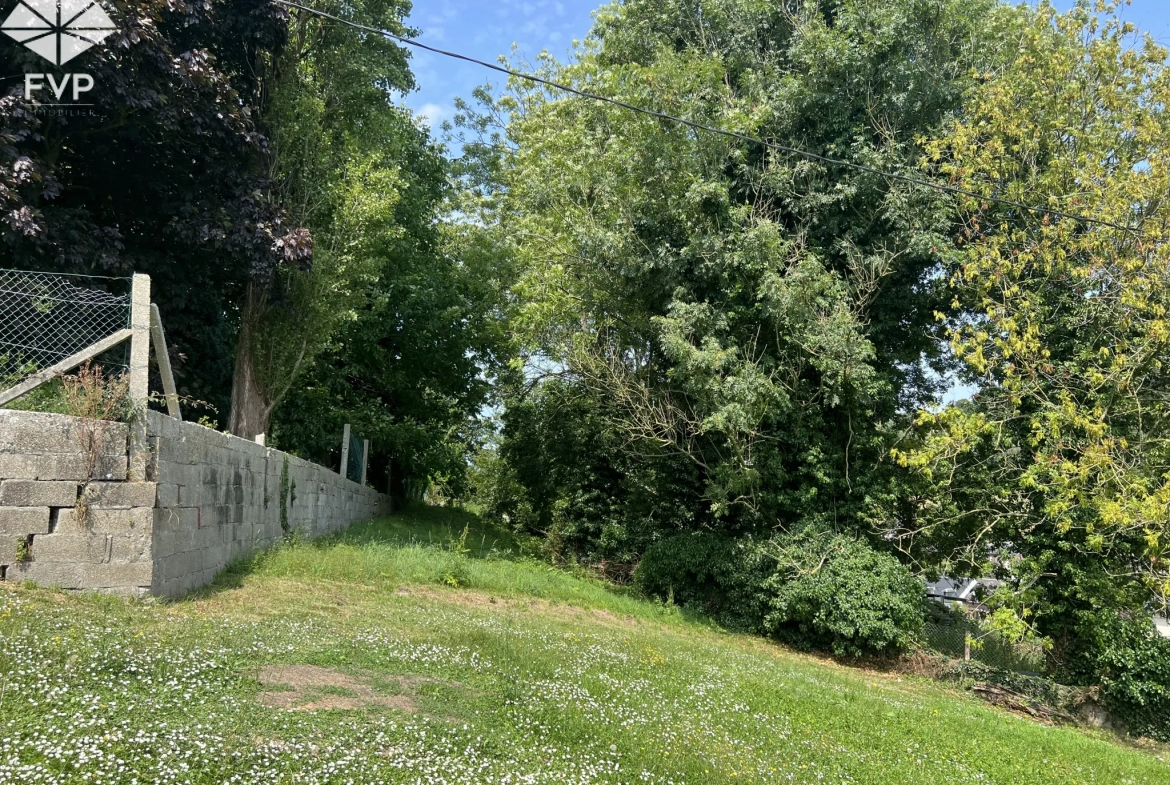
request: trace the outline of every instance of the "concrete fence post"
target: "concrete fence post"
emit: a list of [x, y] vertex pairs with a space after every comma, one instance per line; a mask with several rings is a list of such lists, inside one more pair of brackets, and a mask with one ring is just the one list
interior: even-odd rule
[[130, 427], [129, 479], [136, 481], [145, 481], [149, 450], [146, 433], [146, 412], [149, 395], [149, 370], [151, 315], [151, 284], [149, 275], [134, 274], [132, 279], [130, 327], [131, 331], [129, 367], [129, 395], [137, 413]]
[[363, 452], [361, 476], [361, 483], [364, 487], [366, 483], [370, 440], [364, 438], [363, 443]]
[[344, 478], [348, 478], [348, 467], [349, 449], [351, 432], [351, 428], [350, 424], [346, 423], [343, 428], [341, 456], [341, 461], [339, 474]]

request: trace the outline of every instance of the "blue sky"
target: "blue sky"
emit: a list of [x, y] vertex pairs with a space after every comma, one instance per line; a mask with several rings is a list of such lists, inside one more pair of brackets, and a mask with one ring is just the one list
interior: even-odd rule
[[[583, 39], [591, 27], [591, 11], [603, 4], [598, 0], [557, 0], [553, 2], [539, 2], [532, 0], [496, 0], [492, 2], [472, 2], [468, 0], [416, 0], [407, 24], [421, 31], [418, 39], [428, 44], [491, 62], [502, 54], [509, 54], [514, 43], [521, 54], [532, 57], [545, 49], [562, 60], [571, 48], [574, 39]], [[469, 97], [473, 88], [486, 82], [499, 83], [503, 76], [477, 66], [415, 49], [412, 56], [412, 68], [419, 88], [406, 99], [409, 106], [427, 116], [434, 123], [450, 117], [455, 96]]]
[[[533, 56], [546, 49], [561, 59], [567, 54], [574, 39], [582, 39], [591, 27], [591, 11], [603, 4], [600, 0], [555, 0], [549, 3], [530, 0], [497, 0], [490, 2], [463, 0], [417, 0], [408, 22], [420, 31], [419, 39], [425, 43], [492, 62], [501, 54], [508, 54], [515, 43], [522, 55]], [[455, 96], [469, 96], [473, 88], [485, 82], [498, 82], [500, 75], [470, 64], [416, 50], [411, 63], [419, 89], [407, 97], [406, 103], [436, 123], [451, 116]], [[1133, 0], [1124, 16], [1165, 44], [1170, 46], [1170, 0]], [[1075, 0], [1056, 0], [1056, 5], [1063, 10], [1073, 5]]]

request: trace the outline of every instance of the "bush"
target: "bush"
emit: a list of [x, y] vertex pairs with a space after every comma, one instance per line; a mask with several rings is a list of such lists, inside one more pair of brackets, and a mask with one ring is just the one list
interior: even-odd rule
[[734, 541], [712, 533], [696, 532], [669, 537], [659, 541], [647, 549], [634, 573], [634, 582], [646, 595], [671, 600], [681, 606], [696, 606], [713, 615], [717, 613], [726, 593]]
[[839, 655], [890, 654], [905, 649], [922, 636], [925, 608], [925, 589], [923, 583], [893, 557], [874, 550], [864, 541], [847, 535], [815, 534], [807, 531], [772, 539], [763, 547], [776, 560], [777, 570], [762, 583], [768, 609], [762, 623], [765, 632], [799, 646], [830, 650]]
[[1102, 620], [1095, 631], [1095, 668], [1098, 674], [1102, 700], [1111, 714], [1126, 723], [1131, 734], [1146, 736], [1162, 741], [1170, 741], [1170, 640], [1159, 636], [1149, 618], [1126, 618], [1115, 616], [1110, 620]]
[[858, 538], [806, 530], [761, 542], [745, 538], [735, 539], [711, 533], [690, 533], [667, 538], [647, 549], [635, 573], [635, 582], [645, 593], [704, 611], [726, 626], [764, 633], [801, 647], [828, 650], [840, 655], [859, 656], [870, 653], [893, 653], [909, 646], [922, 635], [925, 595], [924, 584], [890, 555], [880, 553]]
[[764, 609], [760, 601], [759, 587], [769, 573], [758, 549], [752, 547], [751, 541], [708, 532], [693, 532], [665, 538], [651, 546], [643, 556], [633, 576], [635, 584], [646, 595], [672, 601], [678, 605], [708, 614], [725, 627], [752, 632], [760, 632]]

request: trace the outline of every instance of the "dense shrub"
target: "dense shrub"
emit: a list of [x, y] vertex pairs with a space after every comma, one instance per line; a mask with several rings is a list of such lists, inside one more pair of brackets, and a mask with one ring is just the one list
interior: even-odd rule
[[634, 575], [637, 586], [648, 595], [671, 600], [680, 606], [692, 608], [710, 615], [729, 628], [759, 631], [763, 615], [758, 588], [767, 575], [759, 550], [751, 547], [750, 542], [708, 532], [694, 532], [665, 538], [651, 546], [643, 556]]
[[801, 533], [771, 540], [765, 547], [776, 557], [777, 569], [762, 585], [768, 609], [763, 621], [764, 632], [799, 646], [830, 650], [839, 655], [858, 656], [869, 653], [889, 654], [904, 649], [920, 638], [924, 627], [925, 585], [891, 555], [878, 552], [861, 539], [845, 535]]
[[1159, 636], [1149, 618], [1129, 618], [1116, 614], [1097, 614], [1093, 631], [1082, 636], [1093, 641], [1093, 646], [1084, 656], [1086, 670], [1091, 670], [1099, 681], [1102, 700], [1111, 714], [1125, 723], [1131, 734], [1146, 736], [1163, 741], [1170, 741], [1170, 640]]
[[663, 455], [649, 461], [630, 453], [627, 439], [611, 425], [615, 414], [609, 403], [578, 383], [554, 378], [530, 390], [525, 382], [505, 388], [506, 408], [502, 417], [504, 425], [497, 450], [482, 452], [473, 468], [474, 503], [489, 517], [506, 520], [513, 531], [538, 537], [545, 541], [545, 555], [554, 560], [590, 564], [607, 569], [632, 565], [656, 540], [696, 527], [694, 518], [701, 507], [693, 468], [678, 456]]
[[692, 533], [663, 539], [645, 552], [634, 578], [645, 593], [708, 612], [727, 626], [761, 632], [801, 647], [832, 651], [837, 654], [855, 656], [871, 653], [892, 653], [911, 645], [922, 633], [925, 598], [923, 583], [891, 556], [877, 552], [858, 538], [807, 530], [766, 540], [734, 539], [711, 533]]

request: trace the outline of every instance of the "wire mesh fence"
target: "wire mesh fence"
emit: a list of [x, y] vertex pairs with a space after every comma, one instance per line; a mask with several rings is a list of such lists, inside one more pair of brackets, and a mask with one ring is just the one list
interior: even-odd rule
[[940, 618], [928, 620], [925, 627], [926, 640], [929, 647], [942, 654], [959, 659], [969, 658], [992, 667], [1023, 673], [1041, 672], [1044, 667], [1044, 651], [1038, 647], [1012, 643], [993, 630], [985, 629], [976, 619], [955, 613], [953, 618]]
[[[130, 279], [97, 277], [0, 269], [0, 390], [13, 385], [34, 373], [48, 367], [129, 326], [131, 315]], [[108, 352], [101, 359], [102, 365], [126, 367], [128, 347], [124, 345]]]

